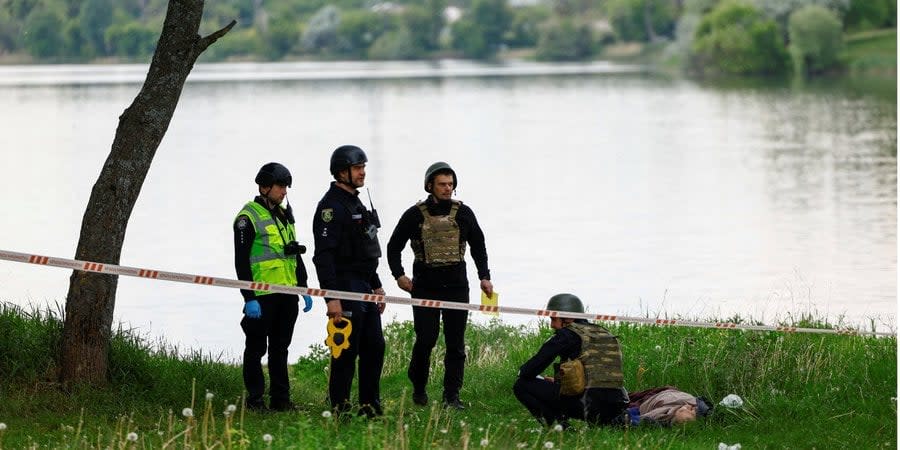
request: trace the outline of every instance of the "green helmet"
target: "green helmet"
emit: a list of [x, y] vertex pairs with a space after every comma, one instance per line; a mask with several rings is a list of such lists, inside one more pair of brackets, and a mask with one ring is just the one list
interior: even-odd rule
[[424, 188], [427, 192], [431, 192], [428, 187], [428, 184], [433, 181], [434, 177], [439, 174], [450, 174], [453, 179], [453, 185], [454, 189], [458, 186], [457, 177], [455, 172], [448, 163], [440, 161], [441, 162], [436, 162], [429, 166], [425, 173], [424, 184]]
[[552, 296], [549, 300], [546, 308], [547, 310], [580, 313], [584, 313], [584, 307], [580, 299], [575, 295], [566, 293], [563, 293]]

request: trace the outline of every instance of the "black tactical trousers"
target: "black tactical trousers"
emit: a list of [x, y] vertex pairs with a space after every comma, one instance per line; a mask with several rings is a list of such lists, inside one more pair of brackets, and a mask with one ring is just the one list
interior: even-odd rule
[[[329, 397], [333, 410], [346, 411], [350, 406], [349, 398], [353, 377], [356, 370], [356, 362], [359, 358], [359, 372], [358, 385], [360, 405], [370, 405], [378, 411], [380, 407], [380, 379], [384, 362], [385, 344], [382, 329], [381, 317], [376, 304], [363, 302], [341, 300], [345, 317], [349, 312], [352, 329], [349, 339], [349, 347], [342, 352], [339, 358], [331, 358], [331, 366], [329, 382]], [[354, 292], [371, 293], [372, 289], [368, 282], [357, 280], [342, 281], [342, 290]]]
[[529, 379], [519, 378], [514, 385], [513, 390], [516, 397], [541, 424], [549, 425], [555, 422], [564, 422], [568, 419], [575, 419], [584, 420], [596, 425], [609, 425], [618, 417], [623, 414], [627, 403], [627, 395], [620, 389], [591, 388], [584, 395], [576, 396], [560, 396], [560, 384], [537, 378]]
[[271, 404], [283, 404], [290, 401], [290, 394], [287, 365], [288, 347], [291, 342], [295, 323], [298, 316], [298, 295], [275, 293], [257, 297], [262, 313], [260, 318], [252, 319], [245, 316], [240, 322], [245, 335], [245, 349], [243, 355], [243, 379], [248, 393], [246, 401], [248, 405], [262, 406], [265, 389], [265, 382], [261, 362], [262, 357], [268, 352], [268, 367], [270, 382], [269, 396]]
[[[463, 382], [466, 355], [465, 350], [465, 333], [468, 317], [468, 311], [462, 310], [442, 309], [413, 306], [414, 328], [416, 337], [408, 370], [408, 376], [413, 385], [414, 393], [425, 393], [429, 375], [431, 353], [436, 344], [440, 329], [440, 321], [443, 316], [444, 338], [446, 349], [444, 361], [443, 399], [448, 400], [458, 399]], [[469, 292], [467, 288], [448, 291], [424, 290], [414, 289], [411, 295], [415, 298], [465, 303], [469, 303]]]

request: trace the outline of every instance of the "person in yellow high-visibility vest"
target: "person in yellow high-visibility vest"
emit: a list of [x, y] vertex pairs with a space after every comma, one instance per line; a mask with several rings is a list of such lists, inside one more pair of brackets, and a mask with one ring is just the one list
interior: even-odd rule
[[[292, 181], [290, 172], [281, 164], [273, 162], [262, 166], [255, 179], [260, 194], [238, 211], [234, 224], [235, 268], [239, 279], [274, 284], [307, 287], [307, 272], [300, 255], [305, 253], [305, 247], [297, 243], [292, 209], [289, 204], [282, 206]], [[243, 356], [243, 378], [247, 392], [246, 405], [251, 410], [263, 411], [268, 410], [283, 411], [296, 409], [291, 401], [287, 367], [288, 347], [291, 341], [299, 309], [298, 295], [249, 290], [240, 290], [244, 300], [244, 315], [241, 325], [246, 338]], [[260, 359], [268, 352], [269, 385], [269, 409], [264, 402], [265, 382]], [[304, 295], [305, 304], [304, 313], [312, 308], [311, 297]]]

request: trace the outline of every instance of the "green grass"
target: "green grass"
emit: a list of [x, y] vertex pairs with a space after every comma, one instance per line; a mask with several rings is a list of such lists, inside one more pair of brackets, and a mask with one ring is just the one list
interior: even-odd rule
[[[496, 323], [468, 328], [468, 369], [462, 395], [469, 408], [461, 412], [412, 406], [405, 373], [414, 334], [410, 322], [388, 325], [385, 330], [388, 346], [381, 388], [387, 416], [370, 422], [357, 417], [341, 423], [326, 417], [327, 358], [325, 348], [315, 347], [292, 366], [292, 397], [302, 410], [293, 413], [255, 414], [238, 409], [231, 417], [222, 414], [228, 404], [240, 404], [242, 389], [240, 368], [194, 352], [179, 358], [177, 349], [147, 342], [128, 330], [118, 330], [112, 343], [109, 387], [101, 389], [79, 389], [67, 392], [55, 383], [54, 357], [58, 348], [61, 325], [54, 311], [25, 312], [16, 307], [0, 305], [0, 421], [8, 427], [0, 433], [0, 448], [255, 448], [482, 448], [543, 448], [548, 441], [556, 448], [715, 448], [719, 442], [742, 444], [744, 448], [897, 448], [897, 420], [896, 397], [897, 339], [747, 332], [723, 330], [607, 324], [621, 338], [625, 360], [626, 386], [631, 391], [669, 384], [716, 401], [733, 392], [745, 399], [744, 409], [717, 408], [711, 417], [677, 428], [640, 427], [627, 429], [588, 428], [581, 423], [563, 433], [539, 427], [512, 395], [511, 388], [518, 368], [553, 331], [545, 327], [535, 332]], [[439, 344], [433, 357], [431, 397], [440, 397], [443, 347]], [[182, 417], [183, 408], [193, 406], [195, 418]], [[138, 434], [135, 443], [127, 439], [130, 432]], [[263, 441], [265, 433], [274, 437], [270, 444]], [[804, 316], [805, 325], [817, 325]]]
[[897, 34], [896, 29], [881, 29], [847, 35], [845, 39], [846, 47], [842, 57], [848, 70], [851, 74], [885, 75], [896, 77], [897, 63]]

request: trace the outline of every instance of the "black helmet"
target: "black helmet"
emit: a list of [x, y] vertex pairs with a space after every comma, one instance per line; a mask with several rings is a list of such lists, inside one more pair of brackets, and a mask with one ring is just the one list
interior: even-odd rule
[[256, 176], [255, 181], [259, 186], [268, 187], [277, 184], [283, 186], [290, 187], [292, 183], [292, 177], [288, 169], [281, 164], [275, 162], [271, 162], [262, 166]]
[[457, 186], [457, 177], [455, 172], [448, 163], [440, 161], [441, 162], [436, 162], [429, 166], [425, 173], [424, 186], [426, 192], [430, 192], [427, 185], [434, 180], [433, 179], [436, 175], [443, 174], [452, 174], [454, 190]]
[[333, 151], [330, 161], [330, 170], [331, 174], [336, 176], [339, 172], [357, 164], [362, 164], [367, 162], [367, 158], [365, 152], [359, 147], [352, 145], [342, 145]]
[[552, 296], [549, 300], [546, 308], [547, 310], [569, 312], [580, 313], [584, 313], [584, 307], [580, 299], [576, 295], [565, 293]]

